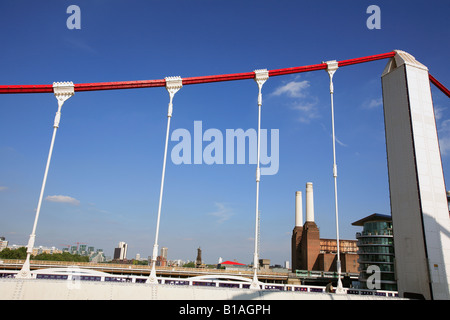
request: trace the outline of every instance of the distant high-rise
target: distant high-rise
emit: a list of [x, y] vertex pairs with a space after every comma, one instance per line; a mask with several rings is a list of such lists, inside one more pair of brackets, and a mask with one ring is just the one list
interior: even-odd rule
[[114, 259], [117, 260], [126, 260], [127, 248], [127, 244], [124, 242], [119, 242], [119, 244], [117, 248], [115, 248], [114, 253]]
[[87, 253], [87, 245], [85, 244], [81, 244], [79, 247], [78, 254], [82, 255], [86, 255]]
[[0, 251], [1, 251], [6, 248], [7, 248], [8, 244], [8, 241], [4, 238], [6, 237], [0, 237]]
[[162, 247], [161, 250], [161, 257], [166, 260], [167, 260], [168, 254], [168, 248], [166, 247]]
[[202, 255], [201, 257], [202, 252], [200, 246], [197, 250], [197, 256], [195, 266], [197, 267], [201, 267], [202, 263]]

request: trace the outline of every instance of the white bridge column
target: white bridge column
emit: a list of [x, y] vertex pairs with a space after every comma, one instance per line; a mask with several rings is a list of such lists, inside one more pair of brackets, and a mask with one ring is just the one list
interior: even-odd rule
[[256, 181], [256, 202], [255, 225], [255, 241], [254, 245], [253, 274], [253, 279], [250, 288], [253, 289], [260, 289], [260, 285], [258, 280], [257, 273], [259, 262], [258, 252], [259, 252], [258, 244], [259, 242], [259, 193], [260, 171], [260, 141], [261, 119], [262, 97], [262, 87], [269, 77], [268, 69], [261, 69], [257, 70], [254, 70], [255, 75], [254, 79], [258, 86], [258, 130], [257, 153], [257, 158]]
[[72, 82], [54, 82], [53, 85], [53, 91], [58, 103], [58, 109], [55, 116], [54, 121], [54, 128], [47, 161], [40, 193], [37, 207], [35, 217], [32, 233], [31, 232], [27, 246], [27, 256], [24, 264], [22, 267], [21, 271], [17, 274], [16, 278], [31, 278], [30, 265], [30, 259], [33, 249], [35, 242], [37, 224], [40, 212], [43, 196], [45, 189], [48, 172], [52, 155], [55, 140], [61, 117], [61, 110], [64, 103], [69, 98], [74, 95], [74, 86]]
[[408, 53], [396, 50], [396, 55], [389, 61], [382, 75], [382, 80], [390, 197], [394, 236], [395, 264], [398, 288], [400, 295], [421, 295], [426, 299], [449, 299], [450, 267], [450, 221], [442, 166], [430, 86], [428, 69]]
[[338, 204], [337, 181], [337, 175], [336, 152], [336, 148], [335, 144], [336, 140], [335, 135], [335, 127], [334, 104], [334, 99], [333, 97], [334, 93], [333, 76], [338, 68], [338, 62], [335, 60], [325, 62], [327, 65], [327, 72], [329, 76], [330, 82], [331, 115], [332, 125], [333, 166], [334, 191], [335, 211], [336, 229], [337, 257], [337, 262], [336, 260], [338, 278], [337, 283], [336, 293], [340, 294], [344, 293], [341, 277], [341, 271], [340, 248], [340, 244], [338, 210]]
[[164, 186], [165, 177], [165, 173], [167, 158], [167, 153], [169, 136], [170, 130], [170, 121], [172, 116], [173, 110], [173, 100], [174, 96], [182, 87], [182, 81], [181, 77], [177, 76], [177, 77], [165, 77], [166, 85], [166, 89], [169, 94], [169, 100], [167, 116], [167, 123], [164, 154], [162, 173], [158, 208], [156, 229], [155, 238], [152, 255], [152, 266], [151, 271], [146, 283], [156, 284], [158, 283], [156, 273], [156, 264], [158, 252], [158, 246], [159, 230], [161, 213], [163, 192]]

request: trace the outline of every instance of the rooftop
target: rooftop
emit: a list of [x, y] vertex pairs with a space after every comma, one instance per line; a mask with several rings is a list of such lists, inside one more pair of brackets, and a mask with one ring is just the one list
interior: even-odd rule
[[225, 261], [220, 264], [222, 265], [232, 265], [245, 266], [245, 264], [240, 263], [232, 261]]
[[376, 213], [373, 214], [368, 216], [364, 218], [359, 220], [352, 223], [353, 226], [363, 226], [365, 222], [380, 221], [392, 221], [392, 217], [389, 215], [387, 215]]

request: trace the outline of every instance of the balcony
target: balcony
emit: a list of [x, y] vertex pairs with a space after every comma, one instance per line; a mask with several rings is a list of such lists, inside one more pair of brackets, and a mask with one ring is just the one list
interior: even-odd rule
[[356, 238], [372, 236], [388, 236], [392, 237], [393, 235], [393, 231], [391, 230], [381, 230], [383, 231], [366, 232], [368, 231], [358, 232], [356, 234]]

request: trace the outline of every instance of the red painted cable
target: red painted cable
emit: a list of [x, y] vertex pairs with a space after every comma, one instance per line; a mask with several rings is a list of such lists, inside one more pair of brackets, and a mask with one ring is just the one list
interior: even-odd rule
[[347, 60], [339, 61], [338, 64], [339, 67], [361, 63], [379, 60], [382, 59], [394, 57], [396, 53], [397, 52], [394, 51], [390, 52], [381, 54], [368, 56], [364, 57], [351, 59]]
[[[165, 86], [165, 79], [159, 80], [128, 81], [114, 82], [74, 84], [74, 91], [85, 91], [108, 90], [157, 87], [161, 87]], [[217, 82], [222, 81], [230, 81], [248, 79], [254, 79], [254, 72], [242, 73], [219, 75], [182, 78], [183, 85]], [[27, 93], [46, 93], [53, 92], [53, 85], [2, 85], [0, 88], [0, 94]], [[328, 67], [325, 62], [320, 64], [288, 68], [272, 70], [269, 71], [269, 76], [274, 76], [313, 71], [320, 70], [324, 70]], [[341, 61], [338, 62], [339, 67], [383, 59], [393, 57], [396, 51], [386, 53]]]
[[112, 82], [94, 83], [74, 84], [74, 91], [91, 91], [104, 90], [125, 89], [138, 88], [161, 87], [165, 87], [165, 80], [164, 79], [160, 80], [154, 80], [132, 81]]
[[450, 98], [450, 90], [449, 90], [437, 80], [430, 74], [429, 73], [429, 78], [431, 82], [445, 94]]
[[51, 85], [3, 85], [1, 86], [0, 87], [0, 94], [5, 94], [24, 93], [52, 93], [53, 91], [53, 86]]
[[182, 81], [183, 85], [206, 83], [224, 81], [242, 80], [245, 79], [253, 79], [255, 75], [254, 72], [248, 72], [246, 73], [227, 74], [223, 75], [203, 76], [197, 77], [183, 78]]

